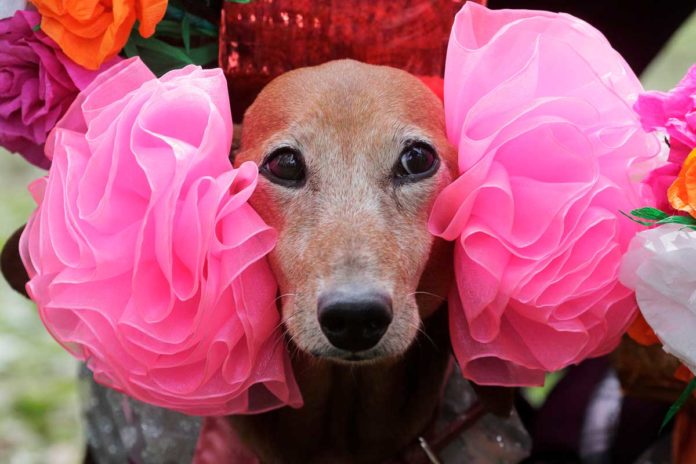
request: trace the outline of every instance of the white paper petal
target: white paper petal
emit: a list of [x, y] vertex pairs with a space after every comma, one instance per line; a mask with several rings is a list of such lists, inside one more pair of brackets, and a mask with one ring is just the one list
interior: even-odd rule
[[0, 3], [0, 19], [8, 18], [14, 15], [17, 10], [22, 10], [26, 9], [27, 4], [26, 0], [3, 0]]
[[634, 238], [622, 264], [621, 280], [624, 285], [635, 290], [637, 299], [641, 312], [664, 346], [665, 351], [672, 354], [685, 364], [692, 372], [696, 372], [696, 231], [674, 224], [669, 224], [641, 232]]

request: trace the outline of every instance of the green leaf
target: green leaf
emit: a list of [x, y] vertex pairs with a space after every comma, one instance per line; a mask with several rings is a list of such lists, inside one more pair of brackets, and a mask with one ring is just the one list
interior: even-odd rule
[[181, 31], [181, 21], [166, 20], [166, 19], [159, 22], [156, 28], [156, 36], [164, 36], [174, 38], [180, 37]]
[[31, 29], [35, 32], [40, 30], [41, 28], [41, 24], [39, 24], [41, 23], [37, 24]]
[[198, 30], [202, 35], [211, 36], [218, 36], [218, 27], [205, 19], [188, 13], [185, 8], [174, 5], [174, 2], [170, 2], [166, 12], [164, 21], [174, 22], [178, 25], [182, 21], [184, 16], [188, 15], [189, 17], [192, 28]]
[[633, 210], [632, 210], [630, 214], [636, 217], [644, 219], [653, 220], [661, 220], [667, 218], [669, 215], [658, 209], [649, 207], [645, 207]]
[[696, 388], [696, 377], [690, 381], [677, 400], [670, 408], [665, 416], [662, 423], [660, 427], [660, 433], [667, 424], [671, 421], [691, 395]]
[[138, 55], [138, 51], [137, 47], [133, 41], [129, 39], [127, 43], [125, 45], [123, 49], [123, 52], [127, 58], [130, 58], [134, 56]]
[[179, 63], [181, 67], [188, 64], [193, 64], [193, 62], [189, 56], [181, 49], [158, 39], [154, 38], [145, 39], [141, 37], [137, 36], [134, 40], [139, 49], [149, 50], [150, 51], [157, 54], [161, 54], [162, 56]]
[[191, 49], [189, 56], [192, 61], [192, 63], [200, 66], [204, 66], [208, 64], [217, 60], [218, 56], [218, 43], [213, 43]]
[[696, 225], [696, 220], [689, 216], [670, 216], [660, 220], [655, 224], [669, 224], [669, 223], [686, 225], [688, 226], [692, 225]]
[[649, 227], [653, 226], [655, 224], [653, 223], [639, 220], [629, 214], [628, 214], [623, 211], [619, 211], [620, 213], [630, 220], [644, 226]]
[[[182, 20], [162, 20], [157, 26], [155, 37], [172, 39], [177, 40], [184, 40], [182, 27], [184, 21], [182, 16]], [[196, 23], [196, 17], [191, 15], [187, 15], [190, 31], [189, 32], [190, 37], [195, 37], [218, 38], [218, 30], [199, 27]]]
[[225, 1], [233, 3], [247, 4], [251, 2], [251, 0], [225, 0]]
[[190, 24], [190, 20], [188, 15], [184, 15], [184, 16], [181, 22], [181, 33], [182, 39], [186, 53], [190, 55], [190, 43], [191, 35]]

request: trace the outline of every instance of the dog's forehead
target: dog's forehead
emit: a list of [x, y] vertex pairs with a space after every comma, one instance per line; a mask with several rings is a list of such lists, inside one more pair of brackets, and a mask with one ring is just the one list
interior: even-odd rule
[[433, 93], [415, 77], [405, 72], [389, 67], [369, 65], [351, 60], [339, 60], [319, 66], [292, 71], [276, 79], [265, 88], [247, 112], [244, 122], [243, 145], [265, 143], [285, 136], [321, 140], [345, 138], [349, 141], [359, 137], [386, 142], [407, 137], [428, 134], [432, 137], [444, 134], [444, 116], [441, 103]]

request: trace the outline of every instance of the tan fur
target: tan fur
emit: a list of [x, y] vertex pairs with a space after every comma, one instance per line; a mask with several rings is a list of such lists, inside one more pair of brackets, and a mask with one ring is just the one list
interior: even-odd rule
[[[307, 167], [307, 184], [299, 189], [288, 189], [261, 177], [251, 203], [263, 218], [279, 232], [279, 242], [269, 258], [280, 285], [283, 321], [289, 338], [299, 350], [293, 361], [306, 404], [305, 408], [234, 420], [246, 441], [268, 462], [319, 462], [330, 458], [332, 462], [370, 462], [392, 454], [422, 431], [433, 412], [449, 355], [444, 322], [440, 321], [430, 338], [412, 346], [422, 322], [443, 304], [451, 279], [451, 246], [433, 238], [427, 230], [427, 219], [435, 196], [449, 183], [456, 168], [456, 153], [446, 140], [442, 103], [415, 77], [399, 70], [344, 60], [290, 72], [269, 83], [245, 115], [241, 147], [234, 164], [250, 160], [260, 165], [273, 148], [283, 145], [295, 147], [303, 154]], [[367, 364], [335, 363], [346, 354], [331, 345], [321, 331], [317, 318], [317, 302], [320, 292], [343, 285], [376, 287], [392, 297], [394, 318], [382, 340], [366, 354]], [[427, 140], [436, 150], [442, 163], [437, 173], [429, 178], [405, 185], [394, 185], [391, 172], [407, 140]], [[289, 443], [279, 435], [293, 437]]]

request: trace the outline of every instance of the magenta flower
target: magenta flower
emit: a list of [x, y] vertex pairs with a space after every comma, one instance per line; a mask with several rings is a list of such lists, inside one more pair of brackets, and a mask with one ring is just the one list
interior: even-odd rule
[[639, 114], [641, 123], [645, 130], [652, 131], [659, 129], [664, 131], [669, 135], [670, 150], [667, 162], [653, 171], [644, 182], [652, 189], [656, 199], [657, 207], [665, 211], [671, 211], [672, 209], [667, 199], [667, 190], [676, 178], [685, 159], [692, 149], [696, 148], [696, 65], [693, 65], [677, 86], [668, 92], [652, 91], [640, 95], [634, 109]]
[[80, 90], [84, 88], [99, 72], [85, 70], [74, 63], [61, 52], [56, 43], [40, 30], [35, 30], [40, 21], [40, 16], [37, 12], [20, 10], [11, 17], [0, 20], [0, 145], [13, 152], [19, 153], [31, 163], [47, 169], [51, 161], [45, 156], [43, 148], [48, 133], [66, 111]]

